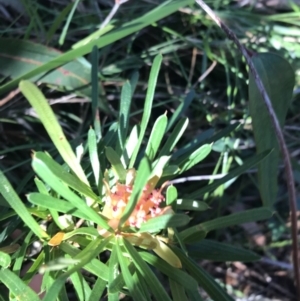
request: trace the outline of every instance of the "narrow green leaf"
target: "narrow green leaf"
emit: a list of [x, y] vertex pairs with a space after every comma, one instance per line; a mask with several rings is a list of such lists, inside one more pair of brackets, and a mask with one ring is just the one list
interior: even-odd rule
[[98, 74], [99, 56], [98, 51], [99, 53], [98, 47], [94, 46], [91, 53], [91, 90], [92, 88], [91, 95], [91, 101], [92, 117], [95, 133], [97, 138], [97, 142], [99, 142], [102, 136], [101, 123], [100, 124], [99, 109], [107, 108], [106, 109], [105, 111], [110, 112], [110, 110], [107, 105], [106, 101], [102, 101], [102, 98], [99, 102], [99, 87], [100, 87]]
[[79, 263], [80, 262], [79, 260], [68, 257], [57, 257], [59, 258], [54, 258], [54, 259], [48, 262], [40, 267], [39, 272], [41, 274], [45, 274], [46, 272], [55, 271], [60, 271], [67, 268], [71, 265], [74, 265]]
[[179, 158], [178, 160], [174, 162], [174, 164], [179, 166], [180, 170], [180, 173], [182, 173], [186, 171], [203, 160], [210, 154], [211, 150], [211, 145], [207, 145], [207, 144], [202, 146], [190, 154], [188, 153]]
[[34, 261], [23, 277], [22, 280], [24, 283], [28, 285], [28, 284], [34, 276], [35, 275], [38, 273], [39, 269], [45, 261], [45, 253], [43, 249], [38, 256]]
[[182, 103], [180, 104], [176, 110], [172, 115], [168, 124], [167, 131], [169, 131], [177, 120], [178, 120], [178, 118], [182, 116], [188, 108], [193, 100], [195, 96], [195, 91], [193, 90], [191, 90], [186, 96]]
[[190, 256], [194, 259], [203, 259], [210, 260], [218, 262], [233, 261], [247, 262], [259, 260], [261, 258], [257, 254], [251, 251], [232, 245], [211, 240], [205, 239], [195, 244], [191, 245], [188, 249], [189, 256]]
[[119, 239], [117, 237], [116, 242], [116, 249], [120, 266], [122, 271], [123, 277], [130, 293], [134, 301], [135, 300], [139, 300], [144, 301], [145, 299], [144, 295], [143, 294], [139, 288], [138, 284], [136, 283], [137, 279], [132, 277], [130, 272], [128, 268], [128, 260], [127, 258], [123, 256], [119, 243]]
[[118, 131], [119, 143], [121, 150], [124, 150], [124, 146], [125, 142], [128, 132], [129, 118], [130, 108], [132, 96], [132, 91], [130, 82], [126, 81], [122, 88], [119, 115]]
[[197, 149], [202, 145], [205, 144], [209, 144], [214, 143], [221, 139], [228, 136], [231, 132], [238, 128], [241, 125], [238, 123], [234, 123], [236, 124], [231, 124], [222, 130], [213, 135], [214, 131], [215, 130], [211, 129], [205, 131], [198, 135], [190, 142], [183, 147], [178, 150], [171, 158], [176, 159], [188, 152], [192, 152]]
[[191, 241], [192, 237], [197, 236], [198, 232], [207, 233], [213, 230], [219, 229], [223, 229], [226, 227], [232, 226], [249, 222], [259, 221], [260, 220], [268, 219], [273, 215], [272, 211], [266, 208], [258, 208], [256, 209], [252, 209], [237, 213], [231, 214], [227, 216], [217, 218], [191, 227], [187, 229], [180, 232], [180, 238], [186, 242], [187, 240]]
[[[149, 287], [151, 290], [157, 301], [171, 301], [171, 300], [160, 282], [156, 276], [145, 262], [141, 257], [134, 247], [125, 239], [122, 239], [123, 242], [125, 247], [129, 254], [136, 267], [149, 285]], [[125, 280], [126, 282], [126, 277]]]
[[81, 271], [78, 271], [70, 275], [70, 278], [69, 278], [72, 283], [77, 297], [79, 301], [86, 301], [89, 297], [91, 293], [91, 289], [89, 285], [82, 274], [81, 275]]
[[59, 39], [59, 45], [63, 45], [64, 43], [65, 38], [67, 34], [68, 29], [74, 14], [76, 9], [78, 5], [80, 0], [75, 0], [75, 1], [70, 12], [68, 17], [67, 18], [65, 25], [63, 28], [62, 32]]
[[14, 273], [8, 269], [1, 269], [0, 272], [0, 281], [7, 287], [17, 300], [28, 301], [39, 301], [40, 299], [38, 295], [27, 285]]
[[99, 183], [100, 169], [100, 161], [99, 161], [97, 145], [96, 134], [95, 132], [91, 127], [88, 132], [88, 145], [90, 161], [92, 167], [95, 180], [95, 182], [98, 186]]
[[154, 165], [154, 168], [151, 174], [151, 177], [156, 176], [159, 178], [160, 178], [165, 168], [171, 157], [172, 156], [163, 156], [161, 157], [160, 157], [155, 161], [152, 164], [153, 167]]
[[63, 213], [68, 214], [72, 214], [72, 217], [73, 216], [87, 220], [89, 219], [89, 217], [83, 213], [73, 205], [61, 199], [58, 199], [50, 196], [39, 193], [32, 193], [27, 195], [28, 201], [35, 205], [40, 206], [46, 208], [50, 210], [54, 210]]
[[189, 118], [182, 118], [177, 124], [169, 137], [159, 153], [158, 157], [164, 156], [165, 155], [169, 155], [176, 145], [179, 140], [183, 134], [188, 125], [189, 120], [187, 119]]
[[11, 259], [10, 255], [6, 253], [1, 250], [0, 251], [0, 266], [6, 269], [11, 263]]
[[177, 255], [180, 259], [190, 274], [200, 285], [208, 294], [213, 300], [222, 301], [234, 301], [220, 286], [212, 277], [212, 276], [207, 273], [204, 269], [191, 259], [182, 253], [179, 249], [175, 248], [173, 250]]
[[[266, 107], [251, 73], [249, 79], [249, 106], [252, 119], [253, 129], [256, 144], [257, 154], [269, 149], [274, 149], [270, 156], [258, 164], [258, 180], [260, 192], [264, 206], [272, 207], [276, 199], [278, 187], [278, 167], [280, 151], [276, 136]], [[293, 90], [295, 83], [295, 72], [287, 60], [277, 54], [269, 53], [258, 53], [252, 56], [252, 60], [255, 67], [271, 100], [276, 115], [281, 126], [283, 127], [287, 112], [292, 100]]]
[[130, 168], [134, 167], [135, 162], [142, 142], [143, 141], [146, 130], [152, 110], [152, 106], [154, 95], [157, 80], [160, 67], [162, 61], [162, 57], [161, 55], [157, 55], [154, 60], [152, 66], [150, 73], [147, 92], [144, 107], [144, 111], [141, 123], [141, 125], [138, 142], [130, 159], [130, 163], [129, 166]]
[[118, 124], [117, 122], [113, 122], [110, 126], [104, 137], [103, 136], [104, 140], [103, 142], [105, 146], [110, 146], [115, 147], [115, 142], [117, 138], [117, 132]]
[[177, 202], [177, 209], [182, 210], [189, 210], [200, 211], [204, 211], [210, 209], [210, 208], [207, 203], [203, 202], [204, 201], [199, 201], [191, 199], [178, 199]]
[[48, 168], [56, 177], [81, 194], [90, 198], [95, 201], [99, 198], [98, 197], [92, 190], [90, 186], [81, 181], [75, 176], [70, 173], [55, 161], [47, 154], [43, 152], [35, 152], [33, 158], [33, 163], [35, 160], [40, 162]]
[[182, 285], [181, 286], [178, 282], [171, 280], [173, 279], [169, 279], [170, 286], [171, 292], [173, 299], [173, 301], [189, 301], [186, 296], [185, 291]]
[[45, 182], [54, 190], [67, 200], [89, 218], [89, 220], [96, 223], [104, 229], [112, 231], [103, 217], [90, 207], [76, 194], [72, 191], [63, 183], [62, 183], [60, 179], [56, 177], [44, 162], [38, 158], [34, 157], [32, 164], [33, 168], [39, 177]]
[[204, 300], [200, 294], [198, 288], [196, 290], [190, 291], [186, 291], [187, 295], [188, 295], [189, 301], [204, 301]]
[[[172, 160], [174, 161], [183, 156], [187, 155], [192, 153], [201, 147], [202, 145], [207, 144], [214, 143], [216, 140], [211, 139], [214, 132], [214, 130], [212, 129], [210, 129], [203, 132], [202, 132], [191, 140], [184, 146], [177, 150], [176, 151], [173, 155], [172, 153]], [[206, 143], [211, 140], [213, 140], [213, 141], [214, 142]]]
[[178, 172], [179, 172], [180, 169], [179, 168], [177, 165], [170, 165], [166, 166], [163, 170], [162, 178], [163, 177], [168, 177], [173, 176]]
[[126, 179], [126, 174], [127, 174], [126, 170], [123, 165], [118, 154], [110, 147], [106, 147], [105, 149], [105, 153], [108, 160], [111, 164], [112, 165], [112, 169], [116, 175], [122, 183], [125, 183]]
[[138, 201], [149, 178], [151, 172], [150, 165], [148, 160], [145, 156], [141, 161], [141, 162], [137, 171], [137, 174], [134, 183], [133, 190], [130, 197], [129, 201], [126, 207], [120, 220], [119, 227], [123, 225], [127, 220], [130, 216], [134, 209]]
[[46, 44], [49, 44], [52, 38], [56, 31], [61, 25], [63, 21], [64, 21], [66, 16], [70, 11], [73, 6], [73, 3], [67, 4], [64, 8], [58, 15], [55, 19], [51, 26], [46, 35]]
[[66, 272], [61, 275], [54, 281], [52, 285], [47, 292], [46, 295], [43, 300], [46, 301], [51, 301], [55, 299], [58, 295], [61, 289], [68, 277], [77, 271], [81, 271], [79, 270], [84, 267], [91, 262], [91, 260], [99, 254], [105, 247], [108, 243], [110, 241], [111, 237], [103, 239], [96, 239], [93, 241], [84, 249], [75, 256], [74, 259], [78, 259], [81, 261]]
[[138, 142], [139, 130], [139, 126], [137, 125], [135, 125], [132, 129], [128, 139], [127, 139], [125, 148], [124, 148], [121, 160], [124, 166], [128, 167], [129, 162], [132, 155]]
[[211, 184], [207, 185], [206, 186], [199, 189], [188, 195], [187, 197], [191, 199], [195, 198], [199, 198], [205, 194], [206, 193], [214, 190], [220, 186], [221, 185], [238, 176], [249, 169], [250, 168], [254, 166], [267, 157], [271, 152], [272, 151], [266, 151], [256, 155], [255, 155], [248, 159], [244, 161], [243, 165], [238, 167], [233, 170], [229, 172], [229, 174]]
[[131, 92], [132, 93], [131, 98], [133, 95], [135, 90], [138, 83], [139, 77], [139, 73], [138, 71], [134, 71], [131, 76], [130, 78]]
[[91, 295], [89, 297], [88, 301], [91, 301], [100, 300], [103, 293], [106, 287], [106, 281], [100, 278], [98, 278], [95, 283], [92, 290]]
[[115, 280], [119, 273], [119, 269], [118, 256], [116, 248], [117, 248], [116, 244], [114, 244], [110, 255], [109, 262], [109, 270], [108, 289], [108, 297], [109, 301], [118, 301], [119, 298], [117, 297], [119, 296], [118, 292], [112, 292], [110, 289], [110, 287], [114, 280]]
[[[176, 206], [177, 199], [178, 195], [176, 187], [172, 185], [171, 185], [167, 188], [166, 195], [166, 203], [167, 205], [173, 205], [172, 204]], [[172, 206], [173, 208], [174, 210], [175, 208], [173, 206]]]
[[88, 236], [92, 238], [100, 237], [99, 236], [98, 231], [93, 227], [81, 227], [72, 231], [65, 233], [63, 239], [64, 240], [70, 239], [72, 237], [76, 235], [81, 235]]
[[148, 157], [150, 161], [154, 160], [163, 137], [164, 136], [167, 124], [167, 117], [164, 113], [164, 115], [160, 116], [155, 122], [152, 129], [148, 142], [145, 152], [146, 156]]
[[160, 258], [148, 252], [141, 251], [139, 254], [143, 260], [144, 260], [167, 276], [171, 279], [182, 285], [185, 289], [189, 290], [193, 290], [197, 289], [197, 282], [189, 275], [185, 272], [168, 264], [167, 262]]
[[40, 193], [45, 195], [49, 195], [48, 189], [47, 188], [45, 184], [41, 180], [36, 177], [35, 176], [34, 181], [35, 183], [37, 188]]
[[25, 260], [25, 256], [27, 255], [27, 250], [30, 244], [32, 239], [33, 233], [32, 231], [29, 231], [25, 237], [19, 250], [17, 258], [15, 260], [12, 270], [16, 275], [20, 276], [20, 273]]
[[154, 233], [152, 232], [157, 232], [168, 227], [181, 227], [189, 223], [190, 219], [188, 215], [184, 214], [165, 214], [167, 215], [158, 216], [150, 219], [146, 222], [141, 225], [139, 232], [149, 232]]
[[[76, 49], [80, 48], [85, 45], [89, 44], [89, 43], [98, 39], [102, 36], [109, 32], [115, 28], [115, 26], [111, 24], [106, 25], [106, 26], [95, 31], [79, 41], [72, 45], [72, 49]], [[94, 48], [98, 48], [95, 44], [93, 47]], [[98, 67], [98, 62], [97, 65]]]
[[83, 170], [77, 159], [58, 122], [48, 102], [40, 90], [32, 83], [28, 81], [21, 81], [19, 85], [20, 90], [30, 103], [31, 105], [36, 111], [47, 132], [55, 146], [64, 160], [68, 165], [74, 172], [81, 181], [88, 185], [88, 182], [85, 175]]
[[[121, 272], [110, 285], [109, 288], [109, 290], [113, 293], [120, 292], [125, 285], [125, 281], [123, 276]], [[136, 269], [133, 263], [132, 262], [128, 265], [128, 269], [131, 275], [133, 275], [136, 271]]]
[[[109, 275], [109, 270], [107, 266], [99, 260], [97, 259], [92, 259], [89, 263], [84, 266], [84, 269], [91, 273], [92, 274], [102, 279], [107, 283]], [[58, 247], [64, 252], [68, 254], [73, 258], [81, 251], [79, 249], [72, 246], [69, 243], [63, 242]]]
[[4, 199], [8, 204], [18, 215], [23, 221], [40, 239], [44, 239], [49, 237], [48, 235], [40, 226], [31, 215], [28, 211], [24, 204], [15, 191], [1, 170], [0, 171], [0, 192], [4, 198]]
[[135, 282], [136, 282], [140, 289], [143, 294], [143, 295], [146, 300], [147, 301], [151, 301], [153, 300], [150, 292], [149, 289], [148, 283], [146, 281], [138, 270], [136, 270], [136, 271], [133, 275], [134, 279], [135, 277]]

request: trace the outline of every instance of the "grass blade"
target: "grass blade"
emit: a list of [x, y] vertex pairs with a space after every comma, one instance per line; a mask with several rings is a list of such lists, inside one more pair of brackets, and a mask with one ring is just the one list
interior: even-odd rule
[[205, 194], [206, 193], [214, 190], [219, 187], [219, 186], [236, 177], [240, 175], [247, 170], [257, 164], [265, 158], [272, 152], [270, 151], [266, 151], [262, 153], [261, 153], [250, 158], [244, 161], [243, 165], [238, 167], [233, 170], [229, 172], [229, 174], [211, 184], [197, 190], [187, 196], [187, 197], [191, 199], [195, 198], [199, 198]]
[[[84, 266], [84, 269], [103, 280], [104, 280], [107, 284], [109, 271], [107, 265], [106, 265], [97, 259], [92, 259], [89, 263]], [[62, 242], [59, 247], [62, 251], [68, 254], [73, 258], [80, 253], [79, 249], [72, 246], [68, 243]]]
[[53, 283], [52, 285], [47, 292], [46, 295], [43, 300], [46, 301], [51, 301], [55, 299], [58, 295], [65, 282], [69, 276], [78, 271], [86, 265], [103, 250], [110, 240], [112, 238], [110, 237], [103, 240], [101, 239], [96, 239], [93, 241], [84, 249], [75, 256], [74, 259], [78, 259], [81, 261], [80, 262], [63, 274], [58, 277]]
[[147, 146], [145, 151], [145, 155], [148, 157], [150, 161], [153, 161], [156, 155], [161, 142], [163, 137], [164, 136], [167, 124], [167, 116], [164, 114], [157, 119], [154, 124], [149, 138]]
[[178, 120], [178, 118], [182, 116], [188, 108], [193, 100], [195, 96], [195, 91], [193, 90], [191, 90], [187, 95], [183, 101], [172, 115], [172, 117], [171, 117], [167, 127], [167, 131], [169, 131], [177, 120]]
[[169, 264], [164, 260], [148, 252], [147, 252], [141, 251], [143, 252], [139, 252], [139, 254], [143, 260], [144, 260], [167, 276], [171, 279], [182, 285], [185, 289], [189, 290], [193, 290], [197, 289], [197, 283], [192, 277], [182, 270], [174, 267]]
[[131, 168], [134, 166], [140, 147], [144, 137], [149, 120], [151, 113], [152, 106], [156, 84], [160, 67], [162, 61], [162, 57], [161, 55], [157, 55], [154, 60], [153, 63], [150, 73], [147, 92], [144, 107], [144, 111], [141, 123], [138, 142], [130, 159], [130, 162], [129, 167]]
[[63, 132], [61, 127], [58, 122], [48, 102], [40, 90], [32, 83], [28, 81], [21, 81], [19, 87], [21, 91], [36, 111], [47, 132], [58, 151], [64, 160], [68, 165], [71, 168], [81, 181], [88, 185], [88, 182], [85, 175], [83, 170], [77, 159], [75, 154], [72, 149]]
[[100, 300], [103, 293], [106, 287], [106, 281], [100, 278], [98, 278], [95, 283], [92, 290], [91, 295], [89, 297], [88, 301]]
[[129, 119], [130, 108], [132, 96], [132, 90], [130, 82], [126, 81], [122, 88], [119, 114], [118, 133], [119, 141], [119, 145], [121, 149], [121, 151], [124, 150], [124, 146], [126, 138], [128, 133]]
[[41, 152], [37, 152], [35, 153], [34, 154], [34, 160], [38, 160], [39, 161], [49, 169], [54, 176], [55, 176], [70, 187], [81, 194], [90, 198], [94, 201], [98, 200], [98, 196], [94, 193], [90, 187], [83, 182], [81, 181], [75, 176], [70, 173], [67, 172], [64, 168], [51, 158], [48, 154]]
[[1, 269], [0, 272], [0, 281], [9, 289], [11, 294], [13, 294], [16, 299], [24, 301], [39, 301], [40, 299], [38, 295], [14, 273], [8, 269]]
[[112, 169], [117, 177], [119, 178], [120, 182], [125, 183], [126, 179], [126, 174], [127, 174], [126, 170], [123, 165], [118, 154], [114, 151], [114, 149], [110, 147], [106, 147], [105, 149], [105, 153], [108, 160], [111, 164], [112, 165]]
[[138, 279], [132, 277], [132, 276], [128, 268], [128, 258], [124, 257], [119, 244], [119, 239], [117, 239], [116, 242], [116, 249], [120, 266], [122, 271], [123, 277], [130, 293], [133, 299], [133, 300], [137, 301], [139, 300], [143, 301], [146, 299], [145, 298], [138, 285]]
[[98, 186], [99, 184], [99, 179], [101, 170], [100, 169], [100, 163], [98, 155], [98, 151], [97, 144], [96, 134], [94, 130], [93, 129], [89, 129], [88, 134], [88, 143], [89, 155], [91, 164], [91, 168], [92, 167], [96, 185]]
[[175, 248], [174, 247], [174, 251], [178, 257], [179, 257], [190, 274], [201, 286], [208, 294], [213, 300], [224, 301], [234, 301], [220, 286], [204, 269], [195, 262], [182, 253], [179, 249]]
[[179, 166], [180, 170], [180, 173], [182, 173], [186, 171], [203, 160], [210, 154], [211, 150], [211, 145], [207, 145], [207, 144], [202, 146], [193, 152], [192, 153], [188, 153], [183, 156], [183, 158], [179, 158], [178, 160], [174, 162], [174, 164]]
[[108, 289], [108, 300], [111, 301], [118, 301], [119, 298], [117, 297], [119, 296], [118, 292], [112, 292], [110, 291], [110, 287], [114, 280], [115, 280], [119, 273], [119, 269], [118, 256], [116, 248], [117, 248], [116, 244], [114, 244], [110, 255], [109, 262], [109, 270]]
[[166, 214], [168, 215], [164, 215], [156, 217], [150, 219], [146, 222], [141, 225], [139, 232], [154, 232], [152, 233], [162, 230], [160, 229], [165, 229], [168, 227], [181, 227], [189, 223], [190, 219], [189, 215], [183, 214]]
[[237, 213], [231, 214], [227, 216], [217, 218], [191, 227], [179, 233], [181, 239], [185, 241], [193, 242], [198, 240], [200, 233], [200, 237], [202, 240], [203, 234], [201, 233], [207, 233], [213, 230], [220, 229], [231, 226], [235, 225], [267, 219], [271, 217], [273, 213], [272, 211], [266, 208], [258, 208], [256, 209], [252, 209]]
[[39, 193], [31, 193], [27, 195], [28, 201], [33, 204], [45, 208], [67, 214], [71, 214], [75, 217], [81, 218], [87, 220], [88, 220], [88, 216], [83, 213], [74, 206], [68, 202], [64, 201], [65, 200], [55, 198], [51, 196]]
[[44, 231], [31, 215], [28, 211], [24, 204], [15, 191], [1, 170], [0, 171], [0, 192], [8, 204], [18, 215], [29, 228], [41, 239], [48, 238], [48, 234]]
[[171, 300], [161, 284], [155, 275], [149, 267], [144, 261], [136, 250], [130, 243], [125, 240], [127, 239], [122, 239], [124, 245], [135, 265], [145, 280], [148, 284], [152, 292], [155, 297], [155, 300], [160, 301], [171, 301]]
[[189, 301], [186, 296], [185, 291], [182, 285], [181, 286], [178, 282], [171, 280], [173, 279], [169, 279], [170, 286], [171, 292], [173, 299], [173, 301]]
[[82, 213], [89, 217], [89, 221], [90, 220], [96, 223], [100, 226], [107, 230], [112, 230], [107, 224], [106, 220], [102, 217], [94, 210], [90, 207], [76, 194], [72, 191], [58, 178], [57, 178], [43, 161], [34, 156], [32, 164], [33, 168], [39, 177], [44, 181], [54, 190], [67, 200], [74, 206], [78, 209], [82, 211]]
[[75, 1], [72, 8], [66, 21], [65, 26], [64, 26], [61, 34], [59, 40], [59, 45], [63, 45], [64, 43], [65, 38], [67, 34], [68, 29], [71, 22], [73, 16], [78, 5], [80, 1], [81, 0], [75, 0]]
[[164, 156], [165, 155], [169, 155], [171, 151], [172, 151], [183, 134], [188, 125], [189, 120], [187, 119], [189, 118], [182, 118], [177, 124], [166, 142], [159, 153], [158, 157]]
[[192, 245], [188, 248], [188, 252], [190, 256], [194, 259], [203, 259], [210, 260], [218, 262], [233, 261], [247, 262], [259, 260], [261, 256], [259, 256], [253, 252], [244, 249], [237, 246], [228, 244], [206, 239], [205, 239], [200, 242]]

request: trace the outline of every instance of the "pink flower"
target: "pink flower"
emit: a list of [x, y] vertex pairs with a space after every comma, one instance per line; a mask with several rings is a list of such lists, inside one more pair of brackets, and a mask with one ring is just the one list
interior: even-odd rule
[[[141, 196], [128, 220], [126, 221], [125, 225], [140, 228], [142, 223], [146, 222], [150, 218], [160, 215], [163, 211], [159, 206], [165, 199], [161, 192], [164, 186], [160, 189], [153, 189], [151, 192], [151, 187], [147, 184], [144, 188]], [[132, 184], [122, 184], [118, 182], [116, 184], [111, 190], [105, 181], [106, 191], [106, 195], [104, 198], [105, 204], [103, 209], [102, 214], [111, 220], [119, 220], [124, 212], [125, 208], [129, 201], [133, 188]]]

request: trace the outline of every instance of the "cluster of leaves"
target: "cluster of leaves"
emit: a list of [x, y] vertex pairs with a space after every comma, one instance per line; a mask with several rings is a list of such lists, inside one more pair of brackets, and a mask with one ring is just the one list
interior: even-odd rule
[[[134, 210], [146, 184], [154, 180], [153, 186], [173, 178], [197, 164], [211, 152], [211, 143], [221, 138], [237, 126], [232, 126], [209, 138], [199, 139], [194, 143], [185, 146], [172, 153], [177, 142], [183, 134], [188, 122], [187, 117], [180, 118], [182, 107], [173, 114], [168, 122], [165, 113], [157, 119], [145, 146], [141, 148], [151, 111], [155, 86], [162, 57], [158, 55], [154, 61], [150, 75], [141, 124], [133, 127], [128, 136], [130, 107], [134, 77], [123, 86], [121, 97], [119, 118], [104, 135], [98, 122], [99, 133], [90, 128], [86, 145], [77, 148], [77, 156], [72, 150], [43, 94], [30, 82], [22, 81], [19, 87], [39, 115], [50, 137], [66, 164], [62, 166], [57, 163], [46, 153], [34, 152], [32, 166], [38, 177], [35, 181], [39, 192], [28, 194], [28, 201], [35, 206], [24, 206], [6, 178], [1, 174], [1, 191], [9, 205], [31, 230], [27, 235], [28, 240], [27, 248], [35, 239], [33, 233], [44, 243], [42, 249], [26, 277], [26, 283], [40, 270], [44, 271], [42, 290], [46, 290], [45, 300], [52, 300], [58, 296], [66, 278], [70, 278], [78, 295], [90, 300], [91, 296], [99, 298], [107, 286], [109, 298], [117, 298], [120, 292], [131, 295], [134, 300], [149, 300], [152, 293], [159, 300], [169, 300], [170, 297], [146, 263], [152, 265], [169, 278], [171, 292], [174, 300], [197, 300], [201, 298], [197, 290], [197, 281], [214, 300], [232, 300], [194, 260], [200, 257], [209, 248], [223, 251], [217, 254], [216, 260], [225, 259], [254, 260], [258, 257], [251, 253], [207, 240], [202, 241], [208, 232], [228, 226], [271, 217], [271, 211], [266, 208], [254, 209], [208, 221], [188, 227], [189, 219], [185, 212], [194, 210], [198, 211], [209, 210], [207, 204], [197, 199], [258, 163], [268, 155], [269, 151], [264, 152], [249, 159], [241, 166], [216, 182], [195, 191], [179, 199], [175, 186], [169, 186], [166, 192], [166, 205], [173, 207], [172, 213], [161, 215], [148, 220], [139, 229], [122, 226]], [[110, 220], [101, 214], [103, 207], [103, 178], [111, 188], [118, 181], [124, 182], [126, 178], [126, 169], [137, 167], [132, 194], [116, 228], [111, 228]], [[1, 281], [7, 285], [13, 295], [20, 295], [20, 289], [33, 300], [38, 298], [21, 280], [7, 268], [11, 263], [10, 255], [1, 253], [6, 260], [0, 275]], [[98, 277], [93, 291], [79, 271], [83, 268]], [[107, 249], [112, 252], [106, 263], [94, 258]], [[88, 152], [90, 161], [86, 163], [83, 171], [79, 161]], [[43, 231], [37, 221], [48, 220], [47, 232]], [[104, 236], [99, 235], [99, 228], [108, 230]], [[50, 246], [58, 246], [59, 252], [51, 251]], [[159, 256], [153, 255], [149, 250], [154, 250]], [[4, 219], [13, 213], [9, 210]], [[31, 213], [37, 216], [38, 220], [32, 218]], [[171, 132], [166, 139], [167, 128]], [[75, 265], [70, 268], [70, 262]], [[109, 165], [112, 169], [106, 170]]]
[[[28, 82], [21, 82], [20, 89], [37, 113], [65, 164], [59, 165], [50, 155], [40, 152], [34, 152], [32, 166], [38, 177], [35, 182], [39, 192], [27, 194], [30, 204], [25, 205], [1, 172], [1, 192], [6, 201], [2, 221], [6, 221], [17, 213], [31, 231], [24, 229], [25, 238], [22, 247], [16, 252], [16, 246], [2, 240], [1, 266], [0, 280], [10, 289], [12, 300], [21, 296], [21, 300], [37, 300], [37, 296], [26, 286], [39, 271], [44, 273], [41, 290], [48, 291], [44, 300], [52, 300], [57, 296], [66, 298], [65, 280], [69, 277], [80, 300], [94, 300], [101, 297], [106, 288], [109, 300], [117, 300], [120, 293], [132, 296], [136, 300], [148, 300], [153, 296], [158, 300], [168, 300], [169, 294], [157, 279], [159, 272], [167, 276], [173, 300], [201, 300], [197, 286], [204, 288], [213, 300], [232, 300], [209, 274], [198, 265], [197, 259], [207, 259], [221, 261], [249, 261], [259, 259], [255, 254], [204, 238], [209, 232], [229, 226], [270, 217], [276, 191], [278, 150], [269, 155], [269, 149], [278, 148], [271, 133], [269, 141], [265, 141], [266, 130], [273, 132], [259, 101], [253, 80], [250, 79], [250, 97], [257, 100], [251, 107], [257, 130], [260, 154], [244, 160], [243, 164], [221, 179], [185, 194], [170, 185], [166, 192], [166, 206], [171, 206], [174, 214], [157, 217], [145, 223], [141, 229], [131, 229], [119, 232], [111, 231], [107, 218], [102, 215], [104, 191], [103, 178], [112, 188], [118, 180], [123, 181], [128, 169], [136, 168], [137, 174], [133, 194], [121, 221], [127, 221], [145, 185], [154, 176], [158, 177], [157, 188], [198, 164], [210, 153], [213, 143], [217, 144], [230, 134], [239, 124], [234, 124], [215, 134], [211, 131], [205, 132], [176, 149], [177, 144], [187, 128], [189, 121], [183, 116], [195, 97], [193, 90], [181, 100], [181, 104], [171, 116], [163, 114], [156, 119], [150, 135], [146, 135], [153, 104], [154, 91], [162, 57], [156, 57], [151, 70], [141, 123], [129, 128], [131, 101], [138, 82], [138, 74], [134, 73], [122, 88], [118, 121], [112, 123], [105, 133], [98, 119], [98, 109], [111, 113], [104, 96], [99, 97], [99, 77], [112, 76], [134, 64], [137, 69], [141, 58], [149, 64], [150, 60], [144, 53], [109, 64], [98, 74], [98, 49], [106, 49], [115, 42], [148, 26], [171, 14], [186, 5], [191, 5], [193, 1], [167, 1], [141, 16], [119, 26], [109, 25], [96, 31], [63, 54], [36, 43], [3, 37], [0, 58], [3, 74], [13, 78], [0, 87], [2, 93], [9, 91], [23, 79], [39, 80], [60, 90], [80, 89], [78, 93], [92, 98], [92, 117], [93, 129], [89, 130], [87, 140], [83, 147], [77, 147], [75, 155], [53, 113], [41, 92]], [[260, 166], [260, 183], [262, 198], [267, 208], [255, 209], [198, 223], [190, 220], [186, 212], [210, 210], [208, 204], [200, 201], [204, 195], [227, 183], [264, 159]], [[235, 60], [232, 67], [224, 58], [226, 50], [233, 51], [224, 41], [217, 54], [210, 48], [214, 45], [205, 35], [202, 41], [192, 37], [183, 37], [169, 28], [163, 27], [164, 32], [178, 39], [147, 50], [151, 56], [161, 53], [168, 54], [187, 47], [196, 47], [206, 51], [203, 57], [202, 72], [206, 69], [207, 59], [218, 62], [226, 67], [228, 104], [241, 93], [239, 67]], [[281, 103], [281, 93], [290, 97], [293, 81], [290, 70], [282, 71], [268, 57], [268, 68], [258, 62], [266, 81], [279, 70], [286, 80], [284, 89], [276, 77], [272, 77], [269, 89]], [[38, 237], [42, 242], [42, 250], [25, 276], [19, 279], [21, 263], [26, 259], [26, 251]], [[57, 18], [47, 35], [47, 41], [51, 40], [55, 31], [66, 15], [72, 18], [71, 10], [73, 6], [69, 5]], [[159, 245], [162, 240], [169, 247], [158, 256], [154, 255], [149, 242]], [[97, 278], [91, 290], [87, 278], [81, 275], [82, 268]], [[203, 20], [203, 13], [191, 20], [191, 25], [200, 19], [212, 31], [212, 21]], [[177, 63], [188, 86], [193, 86], [178, 58]], [[113, 234], [106, 238], [99, 236], [99, 227]], [[166, 260], [171, 253], [175, 262], [179, 259], [182, 270], [172, 264], [172, 260]], [[98, 255], [106, 250], [110, 251], [110, 258], [101, 259]], [[282, 108], [279, 104], [278, 112], [282, 112], [282, 123], [289, 103]], [[235, 69], [235, 88], [229, 73], [229, 68]], [[142, 235], [142, 240], [136, 243], [130, 237]], [[47, 223], [46, 232], [42, 231], [40, 225], [42, 221]], [[91, 63], [81, 56], [91, 53]], [[226, 11], [221, 13], [226, 20]], [[208, 119], [213, 115], [206, 112]], [[155, 268], [154, 274], [149, 265]], [[275, 85], [279, 90], [272, 90]], [[48, 72], [57, 67], [54, 72]]]

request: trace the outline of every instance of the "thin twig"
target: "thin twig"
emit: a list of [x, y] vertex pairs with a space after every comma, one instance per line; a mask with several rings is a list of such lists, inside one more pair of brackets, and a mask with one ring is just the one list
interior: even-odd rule
[[105, 19], [101, 25], [100, 28], [103, 28], [110, 22], [114, 15], [115, 15], [122, 4], [128, 1], [129, 0], [115, 0], [115, 3], [112, 9], [109, 14]]
[[7, 103], [9, 101], [13, 98], [19, 93], [20, 93], [20, 91], [18, 87], [17, 89], [16, 89], [12, 91], [4, 98], [0, 100], [0, 107]]
[[292, 241], [293, 257], [294, 273], [296, 280], [297, 296], [297, 300], [300, 300], [300, 270], [298, 258], [298, 248], [297, 225], [297, 218], [296, 193], [294, 184], [294, 180], [291, 163], [290, 161], [290, 157], [279, 122], [274, 111], [271, 101], [258, 73], [255, 68], [250, 56], [249, 55], [246, 48], [242, 45], [236, 36], [216, 15], [202, 0], [195, 0], [202, 8], [213, 20], [223, 31], [229, 39], [233, 41], [241, 52], [244, 57], [257, 86], [260, 93], [267, 108], [267, 110], [274, 128], [275, 132], [281, 151], [283, 158], [285, 169], [289, 199], [290, 209], [291, 213], [291, 229]]

